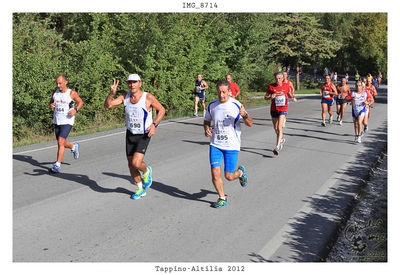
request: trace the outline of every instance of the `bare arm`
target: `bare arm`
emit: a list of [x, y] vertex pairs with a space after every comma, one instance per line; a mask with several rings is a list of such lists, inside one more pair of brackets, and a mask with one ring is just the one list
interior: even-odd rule
[[55, 92], [54, 90], [52, 93], [52, 94], [49, 106], [50, 106], [51, 109], [54, 109], [55, 108], [55, 104], [54, 101], [53, 96]]
[[77, 107], [76, 105], [75, 109], [70, 110], [68, 114], [71, 116], [74, 116], [77, 112], [76, 108], [77, 110], [81, 109], [84, 103], [83, 103], [82, 99], [81, 99], [76, 91], [71, 91], [71, 98], [75, 101], [77, 102]]
[[[161, 104], [155, 97], [155, 96], [151, 94], [147, 94], [146, 102], [147, 101], [148, 101], [151, 107], [155, 109], [157, 113], [156, 119], [153, 122], [158, 125], [161, 121], [163, 118], [165, 114], [165, 109]], [[150, 137], [155, 134], [156, 130], [156, 126], [153, 124], [151, 124], [149, 129], [148, 136]]]
[[337, 91], [336, 87], [337, 86], [333, 85], [332, 86], [333, 93], [330, 94], [337, 95], [338, 94]]
[[209, 121], [204, 120], [203, 126], [204, 128], [204, 132], [206, 137], [212, 137], [211, 124], [211, 122]]
[[240, 111], [240, 115], [243, 117], [244, 121], [245, 124], [250, 127], [253, 125], [253, 121], [252, 117], [249, 116], [245, 109], [243, 105], [242, 104]]

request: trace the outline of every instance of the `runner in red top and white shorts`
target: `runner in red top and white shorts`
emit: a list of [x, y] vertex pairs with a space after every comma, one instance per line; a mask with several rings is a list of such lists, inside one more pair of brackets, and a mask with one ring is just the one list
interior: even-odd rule
[[278, 155], [283, 146], [285, 139], [283, 139], [283, 124], [287, 114], [288, 108], [288, 104], [287, 100], [290, 98], [293, 98], [293, 93], [294, 92], [290, 91], [289, 85], [283, 85], [283, 75], [280, 71], [279, 73], [275, 73], [275, 83], [269, 85], [264, 98], [267, 100], [271, 100], [270, 112], [275, 132], [276, 132], [276, 146], [273, 151], [274, 155]]

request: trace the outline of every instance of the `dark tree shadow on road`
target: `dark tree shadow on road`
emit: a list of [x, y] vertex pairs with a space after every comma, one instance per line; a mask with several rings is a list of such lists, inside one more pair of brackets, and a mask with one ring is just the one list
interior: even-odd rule
[[[289, 223], [291, 228], [290, 232], [285, 232], [288, 237], [284, 243], [291, 251], [291, 256], [285, 259], [277, 257], [273, 261], [314, 262], [320, 262], [325, 260], [349, 217], [356, 201], [354, 198], [354, 194], [359, 192], [366, 183], [370, 176], [371, 166], [373, 167], [380, 157], [380, 153], [387, 147], [387, 123], [384, 123], [381, 127], [375, 130], [368, 132], [367, 137], [361, 145], [365, 147], [365, 151], [359, 152], [352, 163], [350, 168], [341, 171], [337, 171], [337, 178], [338, 182], [330, 189], [328, 194], [324, 195], [315, 195], [306, 199], [304, 202], [309, 204], [311, 211], [297, 213], [296, 218], [291, 219]], [[263, 260], [262, 256], [254, 253], [248, 254], [254, 258], [254, 262]]]

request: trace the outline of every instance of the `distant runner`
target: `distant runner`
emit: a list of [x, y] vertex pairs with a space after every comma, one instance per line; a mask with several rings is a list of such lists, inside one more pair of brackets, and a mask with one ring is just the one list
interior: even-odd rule
[[342, 78], [341, 80], [341, 84], [337, 86], [337, 93], [338, 93], [336, 101], [337, 113], [337, 121], [339, 121], [339, 124], [342, 125], [347, 105], [346, 97], [348, 96], [350, 92], [350, 88], [347, 84], [346, 78]]
[[[374, 100], [374, 102], [377, 95], [377, 93], [376, 89], [372, 84], [372, 80], [373, 79], [369, 78], [367, 79], [367, 83], [364, 89], [373, 97]], [[365, 117], [363, 121], [364, 128], [364, 132], [367, 132], [368, 130], [368, 124], [371, 113], [373, 106], [371, 103], [368, 107], [368, 115], [366, 116]]]
[[200, 99], [201, 101], [201, 103], [203, 107], [203, 116], [204, 116], [206, 112], [205, 99], [206, 98], [205, 94], [205, 90], [208, 89], [208, 86], [206, 82], [202, 79], [202, 75], [200, 74], [198, 74], [197, 79], [195, 83], [195, 87], [193, 90], [193, 91], [195, 95], [195, 104], [194, 108], [195, 108], [194, 116], [198, 116], [198, 104]]
[[204, 128], [205, 136], [210, 138], [210, 157], [211, 171], [213, 184], [219, 196], [218, 200], [210, 206], [215, 208], [219, 208], [227, 205], [227, 199], [224, 192], [223, 183], [221, 176], [221, 170], [222, 160], [224, 160], [224, 176], [228, 181], [232, 181], [238, 178], [242, 187], [246, 187], [248, 183], [245, 167], [241, 165], [237, 168], [238, 154], [240, 150], [241, 138], [241, 124], [240, 119], [243, 118], [244, 122], [248, 127], [253, 125], [252, 118], [248, 115], [243, 105], [238, 101], [229, 96], [230, 90], [230, 86], [228, 80], [222, 80], [217, 83], [218, 98], [209, 104], [204, 121]]
[[364, 117], [368, 115], [368, 105], [373, 104], [374, 102], [373, 97], [365, 90], [363, 88], [361, 81], [357, 81], [356, 84], [357, 91], [350, 94], [350, 97], [347, 98], [348, 101], [352, 101], [352, 113], [354, 125], [355, 135], [355, 142], [361, 143], [362, 138], [363, 134], [362, 127]]
[[[65, 148], [69, 148], [74, 155], [74, 159], [78, 159], [80, 157], [79, 144], [77, 141], [73, 145], [66, 140], [74, 124], [75, 116], [84, 104], [77, 92], [72, 90], [67, 87], [68, 82], [66, 76], [61, 75], [56, 78], [57, 89], [53, 93], [50, 102], [50, 108], [54, 110], [53, 119], [53, 123], [55, 126], [55, 133], [58, 144], [57, 159], [50, 170], [51, 173], [60, 173], [61, 165], [65, 150]], [[78, 104], [74, 107], [75, 102]]]
[[230, 74], [227, 74], [226, 76], [226, 80], [229, 81], [230, 85], [231, 93], [230, 91], [230, 96], [234, 98], [235, 99], [240, 95], [240, 91], [239, 87], [236, 83], [232, 81], [232, 78]]
[[[119, 82], [114, 79], [113, 83], [110, 87], [110, 92], [105, 101], [104, 108], [109, 109], [124, 104], [124, 109], [126, 120], [126, 155], [131, 176], [137, 186], [137, 191], [130, 197], [136, 200], [146, 195], [146, 189], [150, 187], [152, 183], [152, 169], [143, 160], [149, 143], [151, 138], [155, 133], [158, 125], [164, 116], [165, 112], [164, 108], [153, 95], [142, 90], [142, 82], [138, 74], [130, 74], [126, 81], [130, 92], [120, 95], [114, 99]], [[152, 114], [153, 107], [157, 112], [157, 117], [153, 122]]]
[[335, 86], [331, 81], [330, 75], [326, 75], [325, 78], [325, 82], [321, 88], [320, 93], [322, 96], [321, 104], [322, 110], [322, 121], [321, 125], [325, 127], [326, 125], [326, 112], [327, 110], [330, 117], [329, 118], [330, 125], [333, 121], [333, 108], [334, 96], [337, 95], [337, 91]]
[[288, 99], [294, 97], [293, 93], [290, 89], [289, 85], [283, 85], [283, 73], [279, 72], [274, 74], [275, 78], [275, 83], [269, 85], [266, 91], [265, 100], [271, 100], [270, 113], [273, 125], [276, 135], [276, 145], [273, 151], [274, 155], [278, 155], [282, 149], [286, 139], [283, 138], [283, 125], [287, 114], [288, 108]]

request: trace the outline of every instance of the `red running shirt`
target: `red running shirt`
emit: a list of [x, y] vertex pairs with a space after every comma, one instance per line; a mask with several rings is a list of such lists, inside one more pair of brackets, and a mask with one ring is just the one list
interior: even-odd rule
[[236, 97], [240, 92], [238, 85], [234, 82], [230, 82], [230, 88], [232, 96], [236, 98]]
[[288, 105], [287, 101], [288, 97], [288, 94], [290, 90], [289, 85], [285, 84], [281, 86], [279, 86], [275, 83], [269, 85], [267, 91], [266, 89], [266, 93], [270, 95], [275, 94], [276, 94], [276, 98], [271, 100], [271, 111], [287, 111], [288, 109]]
[[325, 96], [324, 91], [327, 91], [332, 92], [333, 83], [331, 81], [328, 86], [328, 84], [324, 84], [321, 89], [322, 91], [322, 97], [329, 100], [334, 98], [332, 94], [326, 95]]

